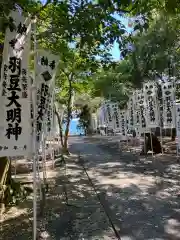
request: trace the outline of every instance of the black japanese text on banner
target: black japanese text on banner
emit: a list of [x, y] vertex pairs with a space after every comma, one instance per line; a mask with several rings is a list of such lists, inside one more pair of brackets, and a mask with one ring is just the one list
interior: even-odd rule
[[52, 130], [53, 125], [52, 127], [53, 112], [53, 97], [51, 93], [48, 99], [47, 110], [46, 119], [47, 127], [47, 131], [49, 134]]
[[140, 91], [137, 91], [137, 105], [139, 106], [140, 110], [140, 121], [141, 127], [140, 129], [141, 133], [150, 132], [150, 130], [148, 126], [147, 127], [146, 111], [146, 105], [144, 93], [142, 90], [138, 90]]
[[14, 26], [13, 28], [9, 27], [6, 31], [4, 46], [2, 67], [1, 71], [0, 94], [0, 100], [1, 104], [0, 111], [0, 156], [7, 156], [28, 155], [31, 150], [30, 144], [31, 140], [31, 127], [30, 104], [30, 85], [28, 68], [29, 62], [30, 47], [31, 25], [31, 19], [23, 16], [17, 11], [12, 11], [10, 14], [10, 20]]
[[113, 120], [112, 118], [113, 122], [113, 129], [119, 130], [120, 129], [120, 125], [119, 112], [119, 108], [117, 103], [112, 103], [111, 105], [111, 109]]
[[113, 128], [112, 112], [111, 107], [111, 102], [107, 101], [105, 104], [106, 113], [107, 119], [107, 124], [109, 128]]
[[134, 95], [134, 108], [133, 106], [134, 110], [134, 125], [136, 133], [136, 136], [139, 137], [141, 136], [142, 132], [141, 116], [140, 111], [140, 105], [138, 103], [138, 92], [139, 94], [138, 90], [136, 90], [133, 95]]
[[143, 87], [145, 99], [146, 105], [146, 116], [147, 126], [150, 128], [155, 128], [159, 126], [159, 120], [160, 116], [158, 114], [158, 110], [157, 93], [157, 88], [155, 84], [156, 83], [145, 83]]
[[125, 136], [127, 133], [127, 118], [126, 111], [125, 110], [121, 110], [120, 113], [120, 132]]
[[163, 106], [163, 122], [164, 128], [174, 128], [175, 126], [175, 121], [176, 123], [175, 116], [175, 105], [174, 107], [175, 94], [173, 84], [174, 83], [168, 82], [162, 84], [162, 88]]
[[104, 125], [108, 126], [109, 118], [108, 117], [108, 113], [106, 107], [106, 106], [104, 103], [103, 106], [101, 108], [101, 114], [103, 117], [103, 125]]
[[55, 76], [58, 64], [59, 64], [59, 57], [55, 55], [51, 54], [46, 51], [42, 50], [38, 50], [37, 55], [37, 73], [36, 77], [37, 95], [37, 119], [36, 123], [37, 125], [37, 133], [36, 140], [39, 144], [41, 138], [42, 130], [42, 124], [45, 119], [46, 113], [47, 115], [48, 104], [52, 96], [52, 91], [54, 91], [54, 84]]
[[128, 120], [127, 118], [128, 122], [128, 129], [132, 130], [133, 128], [134, 130], [134, 96], [131, 96], [129, 99], [127, 109], [127, 114]]

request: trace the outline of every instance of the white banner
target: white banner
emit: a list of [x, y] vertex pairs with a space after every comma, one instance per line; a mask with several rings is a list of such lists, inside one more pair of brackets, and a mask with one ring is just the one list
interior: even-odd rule
[[134, 96], [131, 96], [129, 99], [127, 106], [127, 111], [128, 129], [132, 130], [134, 127]]
[[175, 98], [175, 94], [173, 84], [174, 83], [168, 82], [162, 84], [162, 88], [163, 106], [163, 122], [164, 128], [174, 128], [175, 126], [175, 121], [176, 123], [175, 116], [175, 108], [174, 104]]
[[147, 125], [146, 116], [146, 106], [144, 92], [142, 90], [138, 90], [140, 91], [137, 91], [137, 105], [139, 106], [138, 109], [140, 113], [140, 120], [139, 120], [141, 125], [139, 129], [139, 130], [141, 133], [150, 132], [150, 130]]
[[134, 93], [134, 125], [136, 133], [136, 136], [139, 137], [141, 136], [142, 130], [141, 117], [140, 104], [138, 102], [138, 94], [140, 93], [137, 89]]
[[127, 115], [125, 110], [121, 110], [120, 113], [120, 131], [125, 137], [127, 133]]
[[10, 15], [10, 20], [14, 28], [9, 27], [6, 31], [4, 46], [2, 67], [1, 71], [1, 75], [0, 90], [1, 88], [0, 97], [1, 106], [0, 109], [0, 156], [7, 156], [28, 155], [31, 150], [31, 127], [30, 104], [30, 87], [31, 87], [28, 70], [30, 49], [31, 23], [30, 18], [26, 18], [17, 11], [12, 11]]
[[108, 118], [107, 113], [108, 115], [105, 105], [103, 105], [100, 110], [101, 121], [101, 125], [106, 125], [107, 127], [108, 123]]
[[180, 103], [178, 104], [176, 104], [176, 132], [177, 140], [178, 154], [180, 151]]
[[107, 125], [106, 116], [106, 114], [104, 106], [101, 106], [98, 110], [97, 114], [98, 122], [98, 126], [101, 125], [105, 125], [103, 124]]
[[97, 122], [97, 115], [94, 113], [92, 113], [91, 116], [91, 124], [93, 131], [97, 130], [98, 125]]
[[105, 104], [106, 114], [107, 124], [109, 128], [113, 128], [113, 124], [112, 113], [111, 104], [112, 103], [108, 102]]
[[49, 53], [46, 51], [42, 50], [38, 50], [37, 57], [37, 71], [36, 75], [37, 93], [37, 123], [37, 133], [36, 140], [39, 144], [41, 138], [42, 130], [42, 124], [44, 120], [47, 113], [48, 106], [48, 102], [51, 97], [52, 91], [54, 91], [54, 84], [55, 76], [57, 68], [59, 61], [59, 57]]
[[120, 129], [120, 119], [119, 112], [119, 108], [117, 103], [113, 103], [115, 104], [112, 104], [113, 117], [114, 121], [114, 129]]
[[146, 123], [149, 128], [155, 128], [159, 126], [160, 125], [159, 121], [160, 115], [158, 114], [158, 110], [157, 93], [157, 88], [154, 83], [145, 83], [143, 87], [144, 94], [145, 98], [146, 108]]

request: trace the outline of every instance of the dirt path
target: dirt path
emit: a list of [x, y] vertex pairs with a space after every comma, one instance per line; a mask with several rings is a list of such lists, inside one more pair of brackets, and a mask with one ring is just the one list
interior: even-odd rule
[[[55, 169], [48, 173], [48, 182], [53, 182], [53, 183], [46, 197], [46, 205], [44, 211], [44, 217], [38, 216], [38, 235], [42, 237], [37, 240], [113, 240], [117, 239], [110, 225], [107, 217], [93, 190], [83, 169], [77, 162], [77, 155], [71, 155], [67, 160], [66, 168], [58, 164], [58, 161], [55, 165]], [[32, 195], [28, 200], [16, 207], [11, 208], [4, 216], [4, 220], [1, 224], [0, 233], [2, 239], [15, 239], [17, 240], [32, 239]], [[69, 205], [66, 206], [67, 200]], [[38, 207], [39, 205], [39, 199], [38, 201]]]
[[108, 147], [102, 145], [99, 147], [95, 141], [91, 142], [82, 138], [74, 138], [70, 143], [72, 152], [76, 153], [80, 152], [84, 159], [88, 172], [99, 191], [103, 193], [105, 201], [111, 207], [111, 215], [115, 224], [120, 230], [122, 240], [128, 239], [135, 240], [176, 240], [180, 239], [180, 189], [179, 185], [180, 165], [176, 163], [176, 160], [166, 156], [162, 157], [158, 157], [152, 161], [151, 157], [147, 159], [139, 159], [130, 153], [121, 153], [117, 151], [117, 146], [113, 145]]

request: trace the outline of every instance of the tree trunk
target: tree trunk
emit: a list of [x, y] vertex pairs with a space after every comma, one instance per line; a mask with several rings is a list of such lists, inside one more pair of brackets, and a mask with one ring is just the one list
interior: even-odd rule
[[62, 149], [64, 147], [63, 136], [62, 126], [62, 122], [60, 117], [56, 109], [56, 106], [55, 109], [55, 113], [57, 117], [59, 129], [59, 133]]
[[6, 200], [5, 194], [6, 190], [4, 187], [5, 185], [6, 187], [10, 184], [11, 176], [11, 163], [10, 159], [9, 159], [6, 157], [1, 157], [0, 160], [0, 211], [1, 213], [5, 210]]
[[68, 146], [68, 142], [69, 128], [71, 119], [72, 109], [72, 86], [73, 74], [70, 74], [72, 75], [68, 78], [69, 84], [69, 95], [67, 107], [67, 119], [65, 132], [64, 137], [64, 144], [63, 151], [65, 154], [69, 154]]

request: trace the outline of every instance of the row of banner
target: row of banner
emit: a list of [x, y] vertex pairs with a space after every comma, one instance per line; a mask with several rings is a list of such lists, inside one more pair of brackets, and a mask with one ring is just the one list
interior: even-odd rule
[[175, 90], [175, 83], [171, 82], [166, 82], [161, 84], [162, 91], [161, 102], [158, 95], [157, 83], [144, 83], [142, 90], [136, 90], [130, 98], [127, 104], [127, 109], [123, 110], [120, 110], [117, 103], [113, 103], [109, 101], [104, 102], [104, 103], [99, 109], [97, 115], [98, 125], [105, 125], [110, 128], [115, 130], [117, 129], [125, 135], [128, 129], [131, 130], [135, 130], [137, 135], [141, 135], [142, 133], [149, 132], [154, 128], [158, 127], [169, 128], [177, 128], [177, 135], [179, 134], [180, 116], [180, 104], [176, 103]]
[[[36, 141], [38, 148], [40, 145], [42, 134], [46, 127], [46, 132], [52, 131], [53, 120], [53, 103], [54, 83], [56, 71], [59, 61], [59, 57], [43, 50], [38, 50], [35, 53], [35, 68], [34, 77], [30, 76], [30, 63], [31, 47], [32, 23], [30, 18], [24, 16], [17, 11], [12, 11], [10, 15], [10, 20], [15, 24], [13, 28], [9, 27], [6, 30], [3, 53], [3, 61], [1, 67], [0, 94], [0, 100], [1, 104], [0, 109], [0, 156], [28, 156], [33, 153], [33, 141]], [[36, 131], [34, 134], [34, 128]]]
[[[10, 19], [15, 27], [6, 29], [3, 53], [3, 61], [1, 66], [0, 97], [1, 104], [0, 109], [0, 156], [18, 156], [16, 155], [28, 156], [33, 153], [32, 141], [36, 141], [38, 150], [41, 140], [43, 131], [48, 132], [52, 131], [53, 119], [54, 114], [53, 109], [54, 81], [57, 68], [59, 61], [59, 57], [52, 54], [46, 51], [38, 49], [35, 53], [35, 70], [34, 78], [30, 77], [30, 64], [32, 25], [31, 19], [20, 14], [19, 11], [12, 11], [10, 15]], [[174, 83], [170, 82], [166, 82], [162, 84], [162, 110], [158, 99], [158, 90], [155, 83], [145, 83], [143, 89], [135, 91], [129, 99], [126, 110], [119, 110], [117, 103], [105, 102], [98, 111], [98, 121], [100, 125], [104, 124], [113, 129], [117, 129], [125, 135], [128, 129], [135, 129], [138, 136], [144, 132], [148, 132], [153, 128], [162, 126], [165, 128], [177, 128], [177, 135], [180, 136], [179, 130], [180, 126], [180, 105], [175, 102], [175, 90]], [[33, 106], [36, 106], [35, 113]]]

